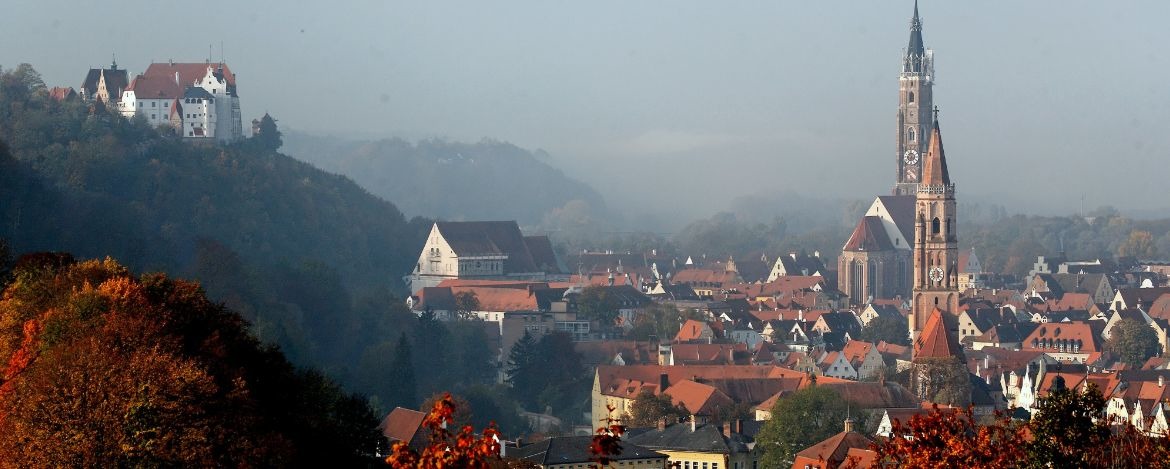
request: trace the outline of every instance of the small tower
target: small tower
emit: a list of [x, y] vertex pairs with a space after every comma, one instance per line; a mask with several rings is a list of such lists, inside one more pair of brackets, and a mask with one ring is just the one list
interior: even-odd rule
[[922, 22], [919, 16], [916, 1], [910, 27], [910, 37], [908, 45], [903, 53], [901, 69], [899, 76], [899, 106], [897, 114], [896, 157], [896, 185], [894, 191], [895, 195], [912, 195], [916, 193], [916, 188], [922, 177], [922, 160], [928, 144], [928, 137], [932, 131], [930, 112], [933, 106], [933, 51], [924, 47], [922, 36]]

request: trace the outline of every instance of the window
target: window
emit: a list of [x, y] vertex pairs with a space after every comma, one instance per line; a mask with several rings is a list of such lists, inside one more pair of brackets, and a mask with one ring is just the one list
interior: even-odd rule
[[914, 142], [916, 138], [916, 134], [915, 129], [911, 127], [911, 128], [908, 129], [908, 139], [910, 142]]
[[914, 103], [915, 101], [915, 95], [913, 91], [910, 91], [908, 95], [908, 102], [910, 103]]
[[169, 107], [169, 102], [164, 102], [163, 105], [164, 103], [164, 107]]
[[941, 227], [941, 223], [939, 218], [935, 217], [932, 221], [932, 234], [936, 235], [940, 233]]
[[152, 108], [153, 108], [157, 106], [157, 102], [152, 101]]

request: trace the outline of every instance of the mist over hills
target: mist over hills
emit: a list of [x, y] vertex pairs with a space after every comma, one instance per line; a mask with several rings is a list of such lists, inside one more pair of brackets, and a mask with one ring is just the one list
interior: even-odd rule
[[473, 144], [436, 139], [425, 139], [413, 143], [399, 138], [371, 140], [354, 140], [331, 137], [322, 137], [300, 132], [285, 132], [283, 152], [325, 170], [348, 176], [374, 194], [396, 203], [405, 213], [452, 220], [514, 219], [524, 225], [546, 225], [551, 212], [565, 209], [566, 205], [585, 205], [592, 212], [605, 212], [606, 203], [602, 196], [590, 186], [549, 165], [547, 154], [540, 150], [530, 151], [509, 143], [486, 139]]

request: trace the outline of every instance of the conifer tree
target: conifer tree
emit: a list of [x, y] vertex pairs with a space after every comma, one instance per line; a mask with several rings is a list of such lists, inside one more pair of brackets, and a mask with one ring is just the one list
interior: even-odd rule
[[399, 406], [412, 409], [418, 403], [417, 392], [417, 386], [414, 373], [412, 353], [410, 344], [405, 334], [401, 334], [394, 351], [394, 356], [391, 368], [394, 379], [391, 382], [392, 388], [389, 394], [392, 406]]
[[536, 395], [539, 391], [536, 387], [535, 377], [537, 362], [536, 352], [537, 342], [526, 329], [521, 338], [510, 349], [506, 372], [506, 380], [515, 390], [514, 394], [525, 407], [529, 407], [534, 404]]

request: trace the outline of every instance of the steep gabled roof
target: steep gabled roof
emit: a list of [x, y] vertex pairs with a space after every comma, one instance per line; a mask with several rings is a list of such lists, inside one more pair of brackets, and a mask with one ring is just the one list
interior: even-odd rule
[[914, 243], [914, 217], [916, 202], [916, 195], [890, 195], [888, 196], [879, 196], [878, 199], [907, 242]]
[[423, 421], [426, 415], [422, 412], [400, 407], [396, 407], [383, 419], [378, 428], [382, 431], [383, 436], [390, 440], [391, 443], [399, 441], [406, 442], [414, 446], [421, 443], [420, 432]]
[[914, 358], [929, 358], [962, 357], [958, 341], [950, 335], [942, 316], [942, 312], [938, 308], [934, 308], [930, 314], [924, 327], [914, 344]]
[[534, 265], [541, 271], [548, 273], [564, 273], [565, 269], [559, 260], [551, 243], [550, 239], [546, 236], [525, 236], [524, 241], [532, 258]]
[[844, 251], [879, 251], [893, 249], [894, 247], [881, 223], [881, 219], [876, 216], [866, 216], [861, 219], [843, 248]]
[[807, 465], [816, 465], [816, 467], [834, 468], [845, 460], [850, 449], [867, 449], [874, 442], [858, 432], [848, 431], [839, 433], [825, 440], [815, 444], [797, 453], [793, 467], [803, 467]]
[[172, 78], [138, 75], [125, 90], [129, 91], [133, 91], [136, 99], [174, 99], [182, 96], [182, 89]]
[[504, 268], [505, 273], [534, 272], [539, 271], [533, 260], [524, 237], [515, 221], [475, 221], [473, 222], [436, 222], [437, 227], [443, 238], [459, 256], [508, 255]]

